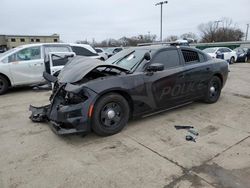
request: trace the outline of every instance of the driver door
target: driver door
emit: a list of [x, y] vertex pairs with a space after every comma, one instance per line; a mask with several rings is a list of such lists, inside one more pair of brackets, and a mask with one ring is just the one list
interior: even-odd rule
[[8, 58], [10, 70], [13, 80], [15, 85], [22, 85], [40, 83], [44, 80], [43, 79], [42, 75], [44, 70], [44, 63], [42, 58], [41, 57], [41, 49], [40, 45], [35, 47], [30, 47], [22, 49], [19, 51], [13, 54]]
[[182, 96], [184, 95], [182, 88], [185, 82], [183, 70], [184, 70], [183, 65], [181, 65], [179, 54], [176, 48], [172, 49], [164, 49], [159, 52], [152, 58], [151, 63], [159, 63], [164, 65], [164, 70], [162, 71], [150, 73], [151, 72], [146, 72], [144, 77], [148, 95], [149, 101], [153, 99], [153, 104], [151, 104], [152, 108], [158, 110], [171, 107], [180, 104], [182, 100]]

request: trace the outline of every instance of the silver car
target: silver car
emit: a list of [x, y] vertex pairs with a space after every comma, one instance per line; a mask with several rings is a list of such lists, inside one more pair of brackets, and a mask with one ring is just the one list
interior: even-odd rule
[[0, 95], [5, 93], [10, 87], [13, 87], [27, 85], [37, 85], [45, 82], [45, 81], [42, 75], [45, 70], [44, 59], [47, 56], [52, 52], [72, 52], [71, 47], [67, 44], [56, 43], [48, 44], [38, 43], [40, 44], [34, 44], [24, 45], [10, 50], [4, 53], [0, 53]]

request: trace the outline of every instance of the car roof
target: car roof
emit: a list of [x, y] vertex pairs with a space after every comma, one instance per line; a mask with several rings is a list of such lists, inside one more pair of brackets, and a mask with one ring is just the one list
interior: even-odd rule
[[69, 46], [69, 44], [65, 43], [37, 43], [33, 44], [27, 44], [15, 47], [18, 48], [20, 48], [33, 47], [46, 45], [47, 46], [51, 46], [49, 45], [54, 46], [60, 45], [61, 47], [61, 45], [65, 46]]
[[147, 46], [143, 46], [133, 47], [135, 49], [150, 50], [154, 50], [169, 49], [174, 49], [178, 48], [182, 49], [199, 50], [197, 49], [192, 47], [186, 46], [180, 46], [176, 45], [178, 46], [163, 45], [151, 45]]

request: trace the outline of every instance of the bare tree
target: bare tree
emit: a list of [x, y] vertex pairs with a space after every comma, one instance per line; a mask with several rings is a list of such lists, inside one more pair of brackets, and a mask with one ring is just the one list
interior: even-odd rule
[[187, 33], [185, 33], [180, 36], [181, 40], [182, 39], [188, 40], [186, 39], [191, 39], [195, 42], [197, 42], [198, 38], [198, 37], [195, 33], [189, 32]]
[[107, 39], [101, 42], [95, 42], [94, 46], [103, 47], [110, 47], [127, 46], [137, 46], [137, 44], [142, 43], [150, 43], [155, 41], [157, 37], [156, 35], [152, 35], [148, 34], [149, 35], [141, 35], [130, 37], [123, 37], [117, 40], [115, 39]]
[[175, 35], [171, 35], [169, 36], [165, 39], [162, 41], [167, 42], [172, 42], [177, 40], [178, 38], [179, 37]]
[[243, 39], [244, 33], [238, 28], [236, 24], [234, 24], [232, 20], [228, 18], [224, 18], [219, 22], [213, 22], [211, 21], [205, 24], [202, 24], [198, 26], [199, 31], [200, 29], [201, 35], [201, 42], [218, 42], [235, 41], [239, 41]]

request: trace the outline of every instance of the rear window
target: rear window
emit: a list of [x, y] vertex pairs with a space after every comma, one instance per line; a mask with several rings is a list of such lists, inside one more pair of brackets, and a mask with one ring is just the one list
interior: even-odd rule
[[182, 50], [183, 58], [184, 56], [185, 63], [189, 64], [193, 63], [197, 63], [201, 62], [199, 56], [198, 52], [193, 51], [189, 50]]

